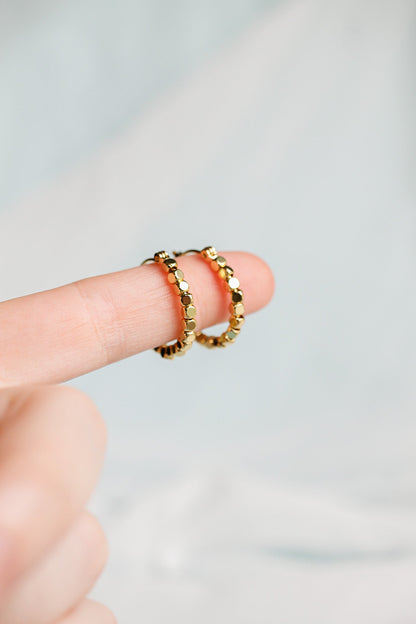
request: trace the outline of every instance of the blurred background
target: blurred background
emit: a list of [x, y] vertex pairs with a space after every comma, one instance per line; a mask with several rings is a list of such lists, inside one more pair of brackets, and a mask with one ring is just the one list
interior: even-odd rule
[[[110, 563], [93, 595], [113, 608], [121, 624], [133, 622], [210, 623], [408, 624], [416, 619], [416, 388], [415, 47], [416, 3], [410, 0], [191, 0], [52, 1], [0, 1], [0, 240], [2, 255], [1, 299], [13, 297], [87, 276], [135, 265], [159, 248], [215, 246], [219, 249], [245, 249], [261, 255], [275, 271], [277, 290], [271, 306], [249, 318], [242, 338], [226, 353], [197, 350], [172, 366], [150, 351], [72, 382], [93, 397], [109, 425], [109, 449], [104, 473], [92, 506], [107, 529], [112, 552]], [[180, 380], [190, 396], [184, 407], [173, 400]]]

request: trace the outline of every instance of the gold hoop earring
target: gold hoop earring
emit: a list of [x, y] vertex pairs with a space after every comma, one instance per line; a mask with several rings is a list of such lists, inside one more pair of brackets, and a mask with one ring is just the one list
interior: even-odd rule
[[231, 295], [231, 302], [229, 308], [231, 314], [228, 328], [219, 336], [209, 336], [201, 332], [196, 332], [196, 341], [207, 348], [224, 347], [231, 343], [234, 343], [245, 321], [244, 316], [243, 292], [240, 288], [239, 280], [235, 277], [233, 269], [227, 265], [227, 261], [223, 256], [219, 256], [214, 247], [208, 246], [201, 250], [196, 250], [192, 249], [185, 252], [173, 252], [173, 256], [177, 257], [193, 253], [200, 255], [203, 259], [209, 263], [211, 267], [226, 284]]
[[153, 262], [161, 265], [167, 272], [168, 281], [174, 287], [175, 291], [180, 297], [183, 315], [183, 332], [174, 344], [165, 344], [154, 348], [163, 358], [172, 359], [177, 355], [184, 355], [191, 347], [196, 336], [195, 332], [196, 324], [195, 318], [196, 314], [196, 309], [193, 302], [193, 297], [189, 290], [189, 284], [184, 278], [184, 274], [178, 267], [176, 260], [170, 257], [168, 253], [164, 251], [158, 251], [154, 256], [143, 261], [141, 265]]

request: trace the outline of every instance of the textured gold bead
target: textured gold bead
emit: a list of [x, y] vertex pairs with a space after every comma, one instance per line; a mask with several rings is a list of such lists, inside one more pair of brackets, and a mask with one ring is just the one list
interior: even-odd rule
[[192, 295], [188, 292], [188, 293], [182, 295], [181, 300], [181, 302], [183, 306], [187, 306], [191, 304], [193, 300], [193, 299]]
[[163, 264], [165, 269], [174, 271], [173, 270], [177, 269], [177, 263], [175, 259], [171, 258], [168, 258], [164, 260]]
[[238, 303], [242, 302], [243, 298], [243, 294], [241, 290], [233, 290], [231, 293], [231, 298], [233, 303]]
[[184, 310], [185, 316], [188, 318], [194, 318], [196, 315], [196, 309], [194, 305], [188, 305]]
[[169, 349], [168, 345], [164, 345], [166, 346], [162, 346], [159, 350], [159, 352], [163, 358], [169, 358], [171, 355], [170, 349]]
[[234, 277], [230, 277], [227, 281], [228, 287], [229, 285], [230, 290], [238, 289], [240, 285], [238, 278]]
[[174, 349], [175, 345], [168, 345], [165, 347], [164, 356], [162, 356], [168, 359], [173, 359], [176, 349]]
[[183, 348], [185, 352], [189, 351], [193, 345], [193, 343], [181, 343], [183, 344]]
[[238, 317], [234, 316], [231, 316], [230, 321], [229, 321], [232, 328], [240, 329], [243, 325], [245, 321], [244, 317], [242, 316]]
[[226, 279], [232, 277], [233, 275], [233, 270], [232, 268], [228, 266], [224, 266], [224, 267], [219, 268], [218, 274], [222, 279]]
[[231, 341], [235, 341], [238, 335], [238, 333], [233, 330], [228, 330], [230, 331], [225, 332], [225, 339], [231, 342]]
[[243, 315], [245, 311], [243, 303], [237, 303], [235, 304], [231, 303], [229, 309], [232, 315], [233, 314], [235, 316], [241, 316]]
[[174, 287], [177, 294], [181, 294], [189, 289], [189, 284], [185, 280], [179, 281], [181, 282], [176, 283]]
[[193, 331], [186, 331], [185, 329], [184, 334], [182, 340], [183, 343], [188, 344], [192, 343], [195, 339], [195, 332]]
[[179, 269], [175, 269], [177, 270], [170, 271], [168, 275], [168, 281], [171, 283], [179, 282], [179, 281], [183, 280], [184, 276], [183, 272]]
[[192, 330], [192, 331], [196, 329], [196, 320], [193, 318], [185, 318], [183, 321], [183, 325], [185, 330]]

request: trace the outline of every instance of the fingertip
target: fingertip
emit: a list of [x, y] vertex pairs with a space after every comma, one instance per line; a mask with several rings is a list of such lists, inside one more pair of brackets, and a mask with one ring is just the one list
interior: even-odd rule
[[267, 305], [273, 297], [275, 286], [275, 282], [273, 273], [269, 265], [261, 257], [249, 252], [224, 252], [225, 257], [229, 258], [229, 263], [233, 268], [240, 281], [241, 287], [244, 293], [244, 304], [247, 312], [250, 313], [257, 311]]

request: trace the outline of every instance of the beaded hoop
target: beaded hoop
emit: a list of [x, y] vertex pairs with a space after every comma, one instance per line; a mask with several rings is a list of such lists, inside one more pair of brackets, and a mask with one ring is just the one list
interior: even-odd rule
[[220, 347], [224, 347], [231, 343], [234, 343], [245, 321], [244, 316], [243, 292], [240, 288], [239, 280], [235, 277], [233, 269], [227, 265], [227, 261], [223, 256], [219, 256], [213, 246], [208, 246], [200, 251], [196, 250], [189, 250], [185, 252], [173, 252], [175, 257], [193, 253], [200, 255], [203, 259], [209, 263], [212, 268], [224, 282], [231, 295], [231, 302], [229, 308], [231, 314], [228, 328], [219, 336], [209, 336], [201, 332], [196, 332], [196, 339], [198, 343], [208, 348]]
[[153, 258], [149, 258], [140, 263], [143, 265], [152, 262], [162, 265], [167, 272], [168, 281], [174, 287], [175, 291], [180, 297], [183, 315], [183, 332], [174, 344], [165, 344], [154, 348], [163, 358], [170, 359], [174, 359], [175, 355], [184, 355], [191, 347], [196, 336], [195, 332], [196, 324], [195, 318], [196, 314], [196, 309], [193, 303], [193, 297], [189, 290], [189, 284], [184, 278], [184, 274], [178, 267], [176, 260], [170, 257], [168, 253], [164, 251], [160, 251], [155, 253]]

